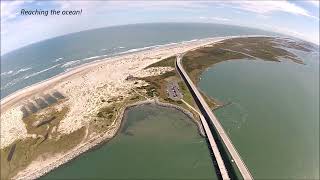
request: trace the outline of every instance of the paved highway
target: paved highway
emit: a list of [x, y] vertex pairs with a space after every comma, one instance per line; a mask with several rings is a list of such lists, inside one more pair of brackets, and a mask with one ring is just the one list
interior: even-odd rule
[[195, 109], [190, 105], [182, 99], [180, 100], [187, 105], [190, 108], [199, 114], [200, 119], [206, 135], [209, 141], [209, 143], [218, 165], [220, 173], [221, 173], [222, 179], [226, 180], [230, 178], [227, 171], [227, 168], [226, 168], [220, 153], [217, 145], [214, 139], [208, 124], [207, 123], [207, 122], [201, 113]]
[[202, 96], [197, 88], [187, 74], [184, 69], [181, 63], [181, 58], [182, 60], [183, 55], [178, 55], [177, 57], [176, 66], [178, 70], [178, 71], [189, 86], [193, 92], [196, 96], [196, 97], [201, 104], [205, 112], [214, 126], [217, 132], [221, 138], [224, 144], [231, 155], [240, 172], [242, 176], [245, 180], [252, 180], [253, 178], [251, 174], [243, 161], [240, 156], [236, 149], [233, 145], [227, 134], [218, 120]]

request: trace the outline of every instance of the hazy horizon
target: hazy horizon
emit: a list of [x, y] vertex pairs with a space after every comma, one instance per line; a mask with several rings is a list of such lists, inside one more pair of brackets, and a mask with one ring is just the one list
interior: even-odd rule
[[[253, 28], [275, 32], [296, 37], [319, 45], [319, 1], [235, 1], [229, 2], [213, 1], [209, 2], [189, 1], [185, 2], [175, 1], [154, 1], [150, 2], [144, 1], [135, 2], [115, 1], [109, 1], [105, 2], [99, 1], [28, 1], [21, 0], [17, 1], [1, 1], [1, 55], [37, 42], [72, 33], [106, 27], [111, 27], [121, 25], [133, 24], [177, 22], [204, 23], [211, 23], [231, 25]], [[27, 10], [31, 11], [70, 10], [81, 11], [81, 15], [25, 15], [21, 10]]]
[[212, 23], [192, 22], [151, 22], [149, 23], [141, 23], [125, 24], [121, 25], [109, 26], [104, 27], [96, 28], [85, 30], [74, 32], [69, 33], [53, 37], [46, 39], [41, 40], [30, 44], [28, 44], [19, 48], [11, 50], [11, 51], [4, 53], [6, 54], [1, 54], [1, 56], [4, 56], [19, 50], [36, 44], [58, 38], [62, 37], [79, 33], [83, 32], [87, 32], [101, 29], [114, 28], [126, 26], [142, 25], [147, 24], [145, 25], [152, 24], [202, 24], [217, 25], [221, 25], [238, 27], [245, 28], [272, 33], [277, 34], [280, 36], [286, 36], [299, 39], [313, 44], [319, 46], [319, 44], [316, 44], [312, 42], [296, 37], [294, 37], [290, 35], [277, 32], [273, 31], [267, 30], [251, 27], [237, 25], [227, 24]]

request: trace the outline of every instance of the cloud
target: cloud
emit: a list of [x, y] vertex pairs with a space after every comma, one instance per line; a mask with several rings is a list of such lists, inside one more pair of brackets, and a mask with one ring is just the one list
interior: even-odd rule
[[304, 2], [306, 2], [313, 5], [317, 7], [319, 7], [320, 1], [318, 0], [307, 0]]
[[239, 9], [256, 13], [261, 14], [265, 14], [275, 12], [283, 12], [292, 14], [299, 15], [316, 19], [320, 20], [318, 19], [320, 18], [310, 15], [310, 14], [307, 10], [293, 3], [286, 1], [231, 1], [227, 4], [233, 5], [237, 5], [233, 7]]
[[230, 19], [221, 17], [206, 17], [202, 16], [198, 18], [204, 20], [220, 21], [224, 22], [228, 21], [232, 21]]
[[[35, 42], [54, 37], [70, 33], [108, 26], [140, 22], [136, 20], [126, 19], [107, 21], [104, 17], [108, 17], [112, 14], [125, 14], [129, 12], [141, 12], [145, 13], [149, 12], [173, 10], [182, 11], [186, 10], [191, 11], [195, 8], [204, 8], [208, 6], [194, 1], [185, 2], [179, 1], [152, 1], [148, 2], [144, 1], [65, 1], [27, 1], [19, 0], [17, 1], [1, 1], [1, 53], [2, 54], [7, 52]], [[49, 16], [45, 17], [35, 16], [20, 16], [20, 8], [35, 9], [46, 9], [75, 10], [83, 10], [81, 17], [61, 16]], [[142, 19], [146, 19], [146, 17], [140, 17]]]
[[268, 30], [281, 33], [284, 34], [291, 35], [289, 36], [297, 37], [301, 39], [303, 39], [307, 41], [312, 42], [319, 45], [319, 35], [315, 35], [318, 37], [312, 36], [306, 36], [306, 34], [299, 31], [284, 27], [280, 27], [265, 25], [261, 26]]
[[[38, 41], [74, 32], [103, 27], [123, 24], [151, 22], [173, 22], [190, 21], [203, 22], [234, 23], [241, 24], [242, 20], [253, 20], [261, 21], [261, 18], [273, 18], [273, 12], [283, 12], [310, 18], [318, 18], [310, 15], [310, 12], [297, 5], [292, 2], [284, 1], [215, 1], [118, 1], [65, 1], [61, 0], [57, 1], [27, 1], [19, 0], [17, 1], [1, 1], [1, 54]], [[37, 16], [19, 16], [20, 8], [35, 8], [69, 10], [83, 10], [81, 17], [73, 16], [49, 16], [45, 17]], [[225, 17], [231, 17], [232, 13], [236, 13], [241, 14], [231, 19]], [[308, 1], [308, 3], [317, 5], [316, 1]], [[253, 25], [259, 27], [263, 22]], [[256, 16], [252, 16], [251, 12], [254, 12]], [[274, 18], [281, 18], [280, 15]], [[247, 21], [245, 25], [250, 25]], [[283, 26], [287, 25], [284, 22]]]
[[137, 10], [141, 10], [141, 9], [145, 10], [174, 9], [187, 9], [202, 8], [207, 7], [207, 5], [202, 3], [199, 3], [195, 1], [188, 1], [184, 2], [180, 1], [56, 1], [56, 4], [60, 6], [60, 8], [64, 9], [73, 8], [94, 9], [105, 10], [111, 11], [112, 10], [123, 10], [136, 8]]
[[17, 8], [18, 9], [26, 3], [26, 1], [1, 1], [1, 23], [3, 23], [11, 19], [14, 19], [18, 14]]

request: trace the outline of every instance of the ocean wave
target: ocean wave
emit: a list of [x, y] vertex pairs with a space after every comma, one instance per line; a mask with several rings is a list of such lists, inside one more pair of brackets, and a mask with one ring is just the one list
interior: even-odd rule
[[[38, 72], [33, 73], [28, 75], [21, 76], [9, 81], [9, 82], [0, 88], [1, 91], [6, 89], [24, 80], [32, 77], [45, 72], [50, 70], [56, 67], [61, 65], [62, 64], [59, 64], [55, 65], [46, 69], [42, 70]], [[28, 69], [26, 68], [22, 69], [20, 69], [20, 72], [27, 71], [26, 69]], [[29, 69], [27, 70], [31, 69], [32, 68], [28, 68]]]
[[198, 41], [200, 39], [193, 39], [188, 42], [191, 42]]
[[61, 66], [62, 68], [66, 68], [80, 63], [82, 60], [72, 60], [74, 61], [70, 61], [66, 63]]
[[193, 39], [191, 40], [184, 41], [178, 42], [173, 42], [164, 44], [156, 45], [147, 46], [139, 48], [130, 49], [126, 51], [118, 53], [115, 54], [125, 54], [130, 53], [137, 52], [145, 50], [152, 49], [165, 46], [175, 45], [180, 43], [182, 44], [191, 42], [199, 40], [200, 39]]
[[115, 51], [119, 49], [123, 49], [126, 47], [122, 46], [118, 46], [118, 47], [111, 48], [107, 49], [107, 48], [100, 49], [100, 51]]
[[24, 76], [23, 79], [27, 79], [34, 76], [38, 75], [45, 72], [57, 67], [58, 66], [62, 65], [60, 64], [56, 64], [58, 65], [55, 65], [46, 69], [33, 73], [29, 75]]
[[1, 73], [1, 76], [9, 76], [7, 75], [13, 76], [17, 75], [22, 72], [28, 71], [29, 70], [33, 68], [30, 67], [24, 67], [26, 68], [22, 68], [16, 71], [10, 70], [11, 71]]
[[17, 71], [14, 73], [12, 74], [15, 75], [16, 75], [22, 72], [28, 71], [29, 70], [33, 68], [30, 67], [26, 67], [28, 68], [22, 68]]
[[64, 58], [62, 57], [55, 59], [54, 62], [58, 62]]
[[[152, 49], [165, 46], [172, 45], [180, 43], [185, 43], [199, 40], [197, 39], [192, 39], [192, 40], [177, 42], [168, 43], [164, 44], [147, 46], [139, 48], [135, 48], [127, 50], [122, 52], [118, 52], [107, 54], [97, 56], [93, 56], [81, 59], [74, 60], [67, 62], [63, 64], [61, 63], [48, 68], [38, 72], [25, 76], [24, 79], [27, 79], [31, 77], [35, 76], [39, 74], [47, 71], [61, 65], [61, 69], [62, 68], [66, 69], [63, 71], [68, 71], [72, 69], [77, 65], [79, 65], [83, 62], [95, 59], [101, 59], [106, 57], [111, 56], [126, 54], [132, 53], [145, 50]], [[53, 61], [57, 62], [63, 59], [63, 57], [61, 57], [56, 59]], [[127, 47], [120, 46], [112, 49], [122, 49]], [[14, 73], [10, 71], [8, 72], [1, 73], [1, 75], [5, 74], [9, 74]], [[24, 69], [19, 70], [20, 72], [30, 70], [26, 68]]]
[[81, 64], [81, 63], [89, 60], [101, 58], [109, 55], [102, 55], [100, 56], [93, 56], [81, 59], [74, 60], [67, 62], [60, 67], [65, 68], [69, 68], [74, 66], [77, 65]]
[[128, 50], [123, 52], [117, 53], [118, 54], [123, 54], [136, 52], [145, 50], [150, 49], [157, 48], [155, 47], [159, 47], [162, 45], [151, 45], [153, 46], [148, 46], [140, 48], [136, 48]]
[[113, 48], [115, 50], [120, 49], [124, 49], [126, 47], [122, 46], [117, 46], [119, 47]]
[[87, 61], [88, 60], [100, 58], [105, 56], [107, 55], [102, 55], [100, 56], [94, 56], [82, 59], [81, 61]]
[[75, 68], [76, 65], [79, 65], [85, 62], [85, 61], [89, 61], [89, 60], [101, 58], [109, 56], [109, 54], [105, 55], [97, 56], [88, 57], [83, 59], [74, 60], [66, 63], [61, 66], [62, 68], [66, 68], [63, 70], [66, 72], [71, 70]]
[[10, 81], [6, 84], [0, 88], [2, 90], [3, 90], [12, 86], [16, 84], [22, 80], [24, 78], [16, 78]]
[[1, 73], [1, 76], [4, 76], [12, 74], [14, 72], [12, 70], [5, 72]]
[[[107, 54], [99, 56], [94, 56], [91, 58], [85, 58], [85, 60], [93, 59], [93, 57], [96, 58], [98, 58], [110, 56], [119, 55], [131, 53], [137, 52], [145, 50], [152, 49], [165, 46], [179, 44], [179, 43], [183, 44], [196, 41], [200, 40], [198, 39], [191, 39], [193, 40], [188, 40], [184, 41], [174, 42], [163, 44], [154, 45], [142, 47], [140, 48], [136, 48], [130, 49], [126, 51], [120, 52], [116, 52], [109, 54]], [[113, 50], [127, 48], [123, 46], [118, 46], [120, 47], [113, 48]], [[101, 51], [106, 51], [109, 49], [101, 49]]]

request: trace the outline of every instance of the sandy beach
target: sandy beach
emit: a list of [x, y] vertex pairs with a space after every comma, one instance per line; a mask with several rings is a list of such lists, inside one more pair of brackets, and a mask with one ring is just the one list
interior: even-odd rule
[[[38, 137], [34, 134], [28, 134], [26, 127], [22, 119], [23, 114], [20, 109], [25, 101], [34, 99], [52, 91], [57, 90], [65, 96], [67, 100], [58, 106], [68, 106], [70, 110], [64, 119], [60, 121], [59, 126], [53, 128], [60, 134], [69, 134], [89, 124], [92, 119], [87, 117], [97, 113], [100, 108], [109, 105], [107, 102], [103, 103], [100, 101], [101, 97], [107, 100], [121, 96], [124, 98], [129, 97], [130, 92], [135, 88], [147, 85], [146, 82], [139, 80], [134, 82], [125, 80], [130, 75], [137, 77], [143, 77], [159, 75], [169, 71], [174, 71], [174, 69], [169, 67], [162, 67], [145, 69], [147, 66], [166, 58], [214, 43], [225, 38], [211, 38], [165, 45], [151, 49], [117, 56], [100, 60], [82, 65], [64, 73], [56, 76], [44, 81], [18, 91], [1, 100], [1, 149], [5, 148], [17, 140], [23, 140], [29, 137]], [[86, 134], [85, 140], [71, 150], [66, 153], [56, 154], [46, 157], [40, 156], [14, 177], [14, 179], [33, 179], [38, 177], [61, 165], [100, 143], [113, 137], [119, 127], [122, 118], [118, 117], [109, 130], [103, 134]], [[121, 110], [124, 111], [125, 107]]]
[[91, 150], [97, 148], [112, 139], [117, 134], [120, 127], [123, 123], [124, 118], [127, 111], [131, 108], [142, 105], [148, 104], [152, 104], [164, 107], [177, 109], [188, 116], [194, 122], [197, 127], [199, 134], [204, 137], [205, 133], [201, 124], [199, 121], [194, 120], [193, 114], [189, 111], [185, 109], [178, 106], [167, 103], [160, 102], [156, 99], [152, 100], [139, 101], [138, 103], [129, 104], [122, 109], [118, 117], [116, 122], [113, 126], [111, 131], [109, 131], [102, 135], [98, 135], [92, 138], [88, 141], [84, 143], [80, 144], [67, 153], [65, 154], [56, 154], [50, 157], [42, 158], [41, 157], [25, 169], [17, 174], [13, 179], [22, 180], [32, 179], [36, 179], [42, 176], [64, 164]]
[[[145, 68], [152, 64], [160, 61], [166, 58], [195, 49], [210, 45], [231, 37], [221, 37], [217, 38], [210, 38], [165, 45], [151, 49], [117, 56], [100, 60], [90, 63], [84, 64], [62, 74], [60, 74], [47, 80], [25, 88], [14, 93], [1, 100], [1, 149], [9, 146], [18, 139], [22, 140], [28, 137], [37, 137], [33, 134], [28, 134], [24, 123], [22, 119], [23, 114], [20, 109], [24, 101], [30, 99], [34, 99], [52, 91], [57, 90], [65, 96], [67, 100], [58, 106], [68, 106], [70, 109], [64, 118], [55, 129], [59, 134], [69, 134], [89, 124], [92, 118], [87, 118], [97, 113], [99, 109], [106, 106], [110, 106], [109, 102], [101, 102], [102, 97], [107, 100], [120, 97], [125, 98], [129, 97], [132, 89], [148, 85], [145, 81], [139, 80], [135, 81], [129, 81], [125, 79], [131, 75], [138, 77], [144, 77], [160, 75], [170, 71], [174, 71], [174, 69], [169, 67]], [[123, 106], [117, 115], [117, 117], [110, 127], [108, 131], [102, 134], [87, 134], [82, 142], [66, 153], [50, 155], [49, 157], [39, 157], [16, 175], [12, 179], [35, 179], [45, 174], [51, 170], [65, 163], [99, 144], [113, 137], [119, 128], [122, 119], [123, 113], [128, 106], [138, 105], [136, 104]], [[191, 113], [178, 107], [173, 107], [182, 111], [187, 114]], [[203, 136], [203, 130], [198, 122], [199, 131]], [[148, 100], [137, 103], [149, 103], [154, 100]], [[168, 106], [167, 104], [158, 102], [159, 105]]]

